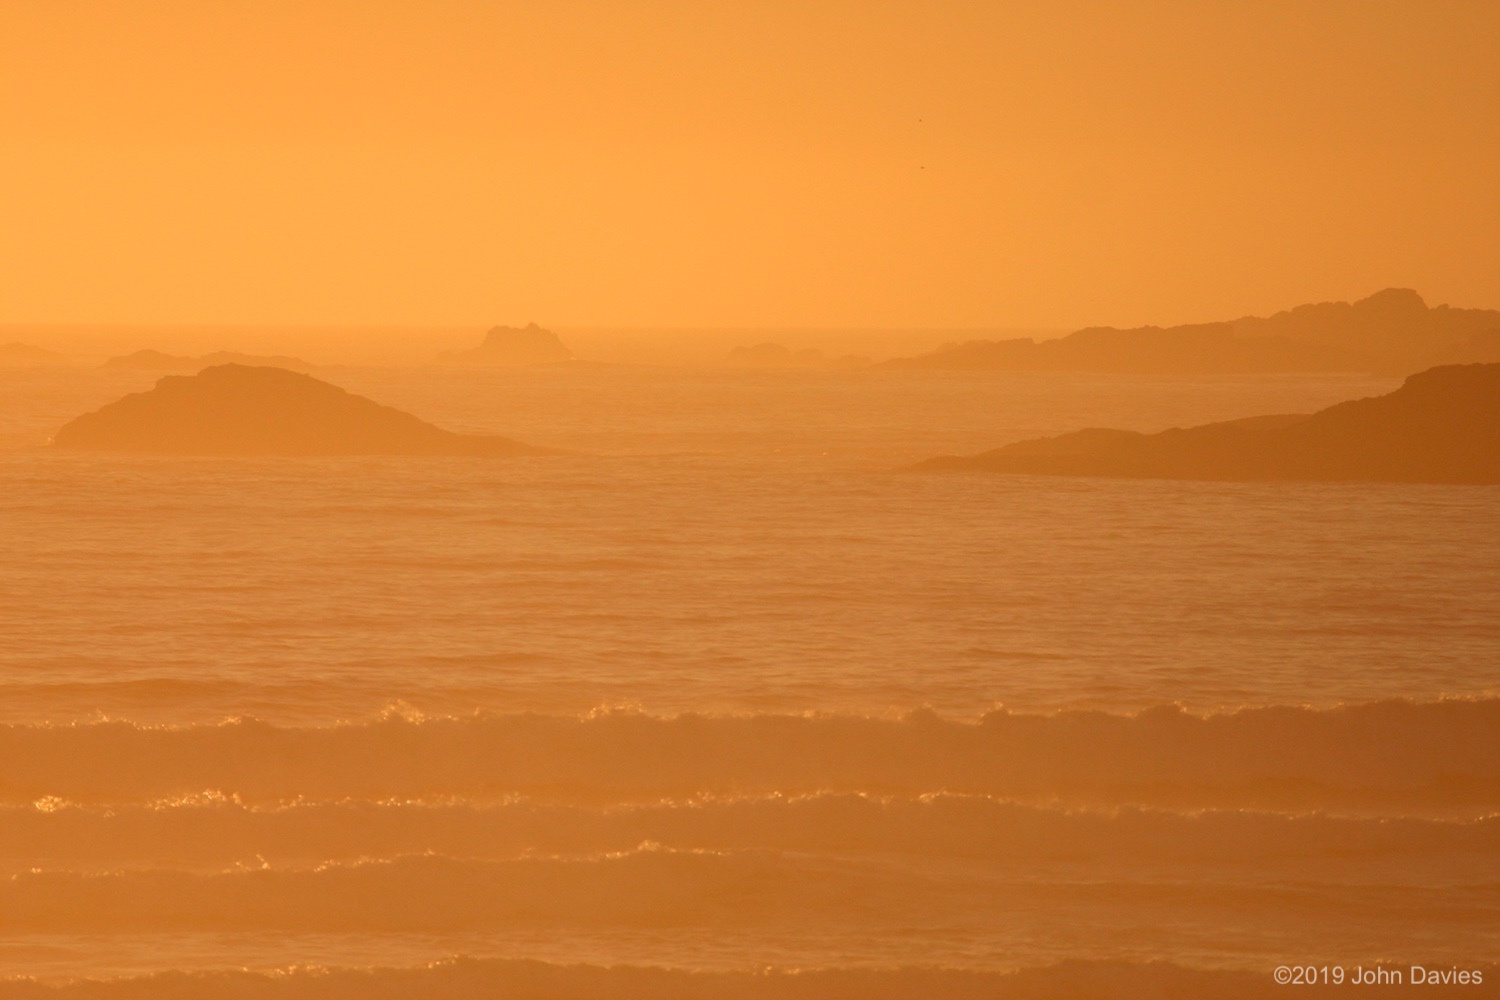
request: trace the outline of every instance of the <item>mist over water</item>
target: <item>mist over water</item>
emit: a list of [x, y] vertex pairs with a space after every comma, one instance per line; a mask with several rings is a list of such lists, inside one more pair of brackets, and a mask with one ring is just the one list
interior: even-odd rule
[[[55, 453], [37, 448], [64, 420], [152, 383], [145, 373], [3, 370], [0, 628], [0, 967], [5, 995], [70, 995], [70, 977], [104, 977], [99, 995], [337, 995], [384, 990], [460, 996], [519, 989], [673, 995], [1024, 995], [1035, 986], [1085, 996], [1124, 981], [1200, 995], [1259, 995], [1275, 965], [1302, 960], [1478, 967], [1500, 956], [1500, 615], [1500, 511], [1492, 487], [1212, 483], [893, 473], [917, 460], [1096, 425], [1148, 430], [1267, 413], [1303, 412], [1392, 389], [1394, 381], [1333, 376], [1172, 378], [855, 371], [776, 372], [580, 366], [503, 371], [343, 368], [319, 376], [457, 431], [499, 434], [574, 454], [509, 460], [399, 458], [189, 459]], [[341, 972], [258, 978], [297, 963]]]

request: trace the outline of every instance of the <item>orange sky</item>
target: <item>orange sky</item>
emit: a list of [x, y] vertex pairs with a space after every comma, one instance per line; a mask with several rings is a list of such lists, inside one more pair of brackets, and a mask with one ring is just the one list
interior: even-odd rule
[[471, 323], [752, 326], [1067, 326], [1216, 319], [1410, 285], [1434, 303], [1500, 307], [1500, 3], [900, 3], [404, 2], [93, 3], [11, 0], [0, 7], [0, 322]]

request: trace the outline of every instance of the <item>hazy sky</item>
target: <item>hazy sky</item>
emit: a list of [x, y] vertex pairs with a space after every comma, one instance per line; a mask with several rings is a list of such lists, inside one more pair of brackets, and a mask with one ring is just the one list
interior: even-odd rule
[[1410, 285], [1437, 304], [1500, 306], [1500, 2], [1098, 3], [656, 2], [72, 2], [8, 0], [0, 8], [0, 322], [487, 323], [647, 326], [1067, 326], [1217, 319]]

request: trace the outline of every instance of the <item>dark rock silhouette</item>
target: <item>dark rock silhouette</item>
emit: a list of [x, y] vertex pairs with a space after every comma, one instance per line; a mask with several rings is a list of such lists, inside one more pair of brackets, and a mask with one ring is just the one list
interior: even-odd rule
[[186, 455], [448, 455], [495, 456], [543, 453], [547, 451], [503, 438], [451, 433], [411, 416], [307, 375], [278, 368], [230, 364], [211, 367], [193, 376], [163, 376], [152, 390], [131, 395], [67, 423], [54, 437], [53, 446], [66, 449], [141, 452]]
[[524, 328], [498, 326], [491, 328], [480, 346], [470, 350], [443, 354], [439, 359], [442, 363], [481, 366], [516, 366], [573, 360], [574, 355], [552, 331], [542, 328], [533, 322]]
[[152, 371], [196, 372], [210, 366], [232, 364], [275, 367], [305, 373], [317, 367], [301, 359], [287, 356], [261, 356], [229, 351], [220, 351], [200, 356], [180, 356], [149, 349], [137, 351], [129, 355], [112, 357], [105, 362], [103, 367], [110, 368], [138, 369]]
[[1018, 339], [950, 344], [926, 355], [888, 360], [884, 367], [907, 369], [985, 369], [1027, 371], [1087, 371], [1144, 374], [1205, 374], [1319, 372], [1368, 372], [1400, 375], [1442, 364], [1500, 361], [1500, 311], [1428, 306], [1410, 289], [1388, 289], [1360, 301], [1306, 305], [1265, 318], [1247, 317], [1234, 321], [1161, 328], [1087, 328], [1055, 340]]
[[1371, 481], [1500, 484], [1500, 363], [1437, 367], [1407, 378], [1401, 388], [1387, 395], [1341, 403], [1312, 415], [1267, 416], [1147, 434], [1118, 430], [1091, 429], [1048, 439], [1025, 441], [974, 456], [934, 458], [915, 468], [928, 471], [966, 470], [1055, 475], [1218, 480]]

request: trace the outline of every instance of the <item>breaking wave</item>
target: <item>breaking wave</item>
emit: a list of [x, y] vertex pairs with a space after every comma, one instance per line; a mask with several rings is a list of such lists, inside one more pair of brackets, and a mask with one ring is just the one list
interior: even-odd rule
[[851, 793], [695, 798], [603, 807], [516, 799], [508, 802], [307, 800], [252, 806], [216, 791], [152, 803], [92, 806], [49, 797], [28, 805], [0, 807], [0, 858], [25, 859], [25, 868], [106, 870], [123, 865], [159, 864], [164, 857], [183, 870], [212, 869], [258, 859], [284, 865], [433, 853], [469, 859], [502, 860], [528, 855], [585, 856], [631, 851], [643, 843], [710, 852], [757, 850], [1101, 864], [1244, 864], [1326, 859], [1377, 866], [1446, 856], [1474, 862], [1500, 856], [1500, 816], [1463, 820], [1271, 813], [1243, 810], [1174, 811], [1135, 806], [1104, 810], [1037, 806], [985, 796], [939, 793], [904, 799]]
[[[0, 726], [0, 956], [3, 997], [615, 995], [689, 997], [1266, 995], [1269, 969], [1316, 943], [1317, 955], [1455, 963], [1493, 954], [1493, 915], [1500, 910], [1500, 699], [1247, 709], [1199, 717], [1168, 705], [1135, 715], [994, 713], [960, 722], [922, 710], [897, 719], [846, 715], [650, 715], [621, 709], [577, 716], [527, 714], [430, 717], [400, 709], [365, 722], [298, 728], [240, 718], [213, 725], [155, 726], [123, 721]], [[115, 969], [89, 958], [91, 942], [128, 940], [163, 964]], [[251, 960], [270, 940], [312, 964], [274, 971]], [[584, 944], [624, 933], [656, 940], [644, 953]], [[58, 971], [82, 955], [103, 979], [69, 984]], [[695, 968], [680, 956], [689, 947], [728, 957], [724, 967]], [[815, 969], [775, 942], [817, 940]], [[417, 943], [352, 958], [340, 948], [397, 940]], [[1159, 955], [1192, 956], [1191, 968], [1139, 963]], [[474, 945], [507, 940], [531, 942], [511, 953]], [[591, 965], [597, 955], [632, 956], [616, 968]], [[1100, 962], [1051, 965], [1083, 951]], [[915, 953], [942, 969], [906, 969]], [[538, 952], [537, 934], [563, 943]]]
[[1198, 717], [1171, 705], [1128, 716], [1083, 711], [1034, 716], [992, 711], [975, 722], [948, 721], [924, 710], [901, 718], [772, 715], [657, 717], [629, 712], [605, 712], [582, 718], [531, 714], [430, 719], [391, 714], [377, 721], [318, 728], [279, 727], [244, 718], [209, 726], [148, 727], [122, 722], [0, 728], [0, 802], [25, 805], [50, 796], [83, 803], [148, 801], [218, 790], [253, 803], [298, 799], [495, 799], [518, 794], [545, 801], [599, 803], [652, 801], [710, 793], [753, 795], [856, 791], [874, 795], [913, 796], [937, 791], [1087, 805], [1144, 804], [1183, 808], [1342, 809], [1406, 814], [1490, 811], [1500, 804], [1500, 698], [1419, 703], [1393, 701], [1329, 708], [1268, 707]]
[[1369, 921], [1371, 907], [1379, 907], [1382, 924], [1398, 915], [1404, 927], [1474, 926], [1500, 902], [1500, 883], [1491, 864], [1488, 878], [1460, 888], [1445, 883], [1421, 884], [1405, 873], [1376, 888], [1362, 883], [1250, 879], [1222, 872], [1211, 878], [1123, 868], [1070, 867], [1043, 872], [1026, 865], [949, 865], [789, 852], [680, 850], [645, 844], [635, 850], [584, 857], [523, 857], [505, 861], [484, 861], [425, 855], [289, 868], [249, 865], [209, 874], [160, 869], [84, 873], [35, 869], [0, 880], [0, 926], [29, 933], [130, 930], [458, 931], [489, 928], [554, 926], [707, 927], [719, 930], [761, 925], [933, 928], [965, 926], [977, 929], [1024, 919], [1053, 920], [1071, 910], [1092, 910], [1101, 922], [1127, 908], [1135, 921], [1152, 912], [1207, 916], [1224, 907], [1297, 926], [1333, 922], [1349, 926]]

